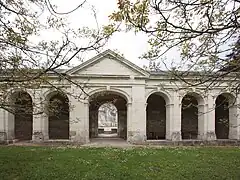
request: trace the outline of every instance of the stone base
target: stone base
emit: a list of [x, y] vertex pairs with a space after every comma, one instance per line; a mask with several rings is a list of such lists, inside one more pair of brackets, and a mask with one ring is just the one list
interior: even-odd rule
[[208, 131], [206, 134], [205, 140], [209, 141], [216, 140], [216, 135], [214, 131]]
[[7, 135], [6, 137], [6, 132], [0, 132], [0, 143], [5, 143], [6, 141]]
[[232, 128], [230, 127], [229, 135], [229, 139], [235, 139], [236, 140], [240, 138], [239, 136], [240, 136], [238, 133], [238, 132], [237, 128]]
[[147, 140], [146, 145], [151, 145], [168, 146], [207, 146], [205, 147], [212, 146], [240, 146], [240, 140], [231, 140], [227, 139], [225, 140], [213, 140], [209, 141], [203, 140], [184, 140], [180, 141], [162, 140]]
[[197, 139], [199, 140], [206, 141], [212, 141], [216, 140], [216, 135], [214, 131], [209, 131], [203, 134], [199, 134]]
[[77, 133], [76, 131], [70, 131], [70, 140], [75, 143], [82, 144], [90, 143], [89, 142], [89, 138], [88, 131], [86, 132]]
[[174, 131], [176, 132], [171, 132], [167, 137], [168, 140], [175, 141], [181, 141], [182, 137], [181, 135], [181, 131]]
[[32, 139], [33, 142], [40, 142], [44, 141], [44, 137], [42, 132], [33, 132]]
[[198, 135], [197, 140], [207, 141], [211, 141], [216, 140], [216, 136], [214, 131], [208, 131], [208, 132], [201, 134]]
[[144, 144], [146, 141], [146, 136], [144, 132], [140, 133], [142, 132], [136, 131], [128, 131], [128, 136], [127, 141], [132, 144]]

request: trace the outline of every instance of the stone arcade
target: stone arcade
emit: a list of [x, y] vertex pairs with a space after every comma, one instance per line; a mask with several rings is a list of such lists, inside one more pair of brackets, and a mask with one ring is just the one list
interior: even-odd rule
[[[49, 78], [55, 86], [61, 87], [64, 94], [57, 92], [49, 86], [44, 85], [39, 89], [30, 89], [26, 90], [16, 89], [10, 89], [7, 95], [7, 99], [13, 103], [20, 104], [30, 112], [24, 118], [18, 114], [20, 110], [16, 110], [14, 115], [4, 109], [0, 109], [0, 141], [9, 142], [16, 140], [30, 140], [40, 142], [59, 140], [64, 140], [83, 144], [88, 142], [93, 138], [98, 137], [98, 112], [101, 105], [107, 102], [111, 102], [117, 108], [118, 122], [118, 137], [132, 143], [142, 144], [153, 140], [183, 141], [187, 139], [195, 140], [212, 141], [218, 139], [240, 140], [240, 123], [239, 110], [235, 104], [239, 104], [240, 96], [236, 97], [228, 91], [226, 82], [222, 82], [220, 86], [206, 92], [204, 87], [188, 88], [183, 82], [171, 80], [167, 73], [162, 72], [156, 73], [152, 73], [144, 70], [118, 55], [110, 50], [104, 52], [74, 68], [61, 72], [68, 76], [71, 80], [84, 86], [83, 91], [75, 84], [60, 79], [52, 73]], [[56, 98], [60, 103], [56, 113], [47, 113], [46, 106], [54, 104]], [[25, 97], [24, 101], [18, 102], [18, 96]], [[33, 113], [39, 111], [39, 107], [44, 113]]]

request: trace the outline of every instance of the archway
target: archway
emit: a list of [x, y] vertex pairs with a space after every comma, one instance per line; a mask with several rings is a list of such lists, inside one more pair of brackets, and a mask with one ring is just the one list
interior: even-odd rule
[[[99, 134], [108, 133], [116, 133], [116, 136], [123, 139], [127, 139], [127, 105], [126, 107], [127, 101], [125, 97], [114, 92], [98, 92], [100, 93], [96, 93], [89, 98], [89, 137], [91, 138], [95, 138], [99, 137]], [[118, 122], [114, 124], [116, 125], [117, 123], [117, 127], [118, 128], [114, 127], [106, 128], [106, 131], [99, 126], [99, 110], [106, 105], [105, 108], [109, 108], [109, 105], [116, 108], [116, 109], [112, 111], [112, 110], [108, 109], [107, 111], [112, 112], [112, 114], [115, 114], [115, 118], [114, 122], [116, 122], [116, 118]], [[116, 116], [117, 113], [117, 117]]]
[[185, 95], [182, 100], [181, 115], [181, 129], [182, 139], [198, 139], [199, 134], [200, 136], [200, 131], [203, 131], [204, 125], [204, 101], [202, 97], [198, 94], [194, 93], [190, 93], [186, 95]]
[[15, 139], [20, 140], [30, 140], [32, 139], [33, 125], [33, 110], [32, 99], [30, 95], [26, 92], [22, 91], [19, 91], [12, 94], [11, 98], [14, 108], [13, 106], [14, 124], [14, 129]]
[[232, 95], [227, 93], [222, 93], [224, 94], [220, 94], [216, 99], [215, 104], [215, 128], [216, 138], [219, 139], [229, 139], [231, 125], [235, 124], [234, 123], [235, 116], [236, 112], [236, 108], [234, 105], [235, 99]]
[[108, 136], [111, 135], [113, 136], [118, 134], [118, 114], [117, 109], [115, 105], [109, 102], [101, 105], [98, 110], [98, 135], [100, 135], [103, 137], [107, 134]]
[[147, 139], [152, 140], [165, 139], [166, 137], [166, 102], [164, 98], [159, 94], [157, 93], [153, 93], [155, 94], [152, 94], [148, 97], [147, 102], [146, 117], [147, 121], [146, 125]]
[[49, 139], [69, 139], [69, 101], [67, 96], [59, 92], [58, 92], [51, 94], [49, 98], [47, 107], [48, 115], [48, 120], [49, 126], [48, 124], [49, 132]]

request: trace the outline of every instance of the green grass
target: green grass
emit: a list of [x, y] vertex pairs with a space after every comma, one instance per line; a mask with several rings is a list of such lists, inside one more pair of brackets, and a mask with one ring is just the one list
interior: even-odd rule
[[13, 179], [17, 180], [22, 179], [50, 179], [85, 179], [94, 180], [101, 179], [106, 180], [110, 179], [117, 180], [121, 180], [162, 179], [173, 180], [188, 179], [192, 180], [197, 179], [201, 180], [210, 179], [236, 179], [240, 179], [240, 148], [198, 148], [194, 147], [190, 148], [170, 148], [154, 149], [146, 148], [124, 149], [102, 148], [68, 148], [34, 147], [13, 147], [2, 146], [0, 149], [0, 179]]

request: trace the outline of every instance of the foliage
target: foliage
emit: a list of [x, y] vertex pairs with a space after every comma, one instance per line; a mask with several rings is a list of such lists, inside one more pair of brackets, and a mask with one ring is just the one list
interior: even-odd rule
[[177, 148], [163, 148], [159, 149], [141, 148], [117, 149], [109, 148], [79, 148], [55, 147], [1, 147], [0, 152], [0, 175], [2, 180], [13, 179], [87, 179], [127, 179], [185, 179], [239, 179], [240, 175], [240, 152], [239, 148], [222, 147], [208, 148], [185, 147]]
[[[114, 24], [121, 24], [121, 30], [143, 32], [147, 34], [149, 38], [148, 43], [151, 49], [145, 53], [142, 57], [150, 60], [153, 65], [152, 61], [161, 62], [162, 69], [167, 68], [173, 77], [181, 80], [186, 84], [190, 86], [205, 85], [207, 89], [220, 84], [216, 82], [230, 76], [230, 81], [238, 80], [236, 83], [231, 83], [231, 88], [239, 90], [239, 76], [233, 68], [226, 71], [222, 71], [227, 65], [229, 59], [225, 57], [234, 49], [234, 45], [239, 37], [240, 29], [240, 0], [193, 0], [195, 1], [186, 0], [182, 1], [178, 0], [118, 0], [118, 10], [111, 14], [110, 18]], [[180, 59], [175, 57], [172, 63], [164, 56], [176, 51], [176, 57], [179, 54]], [[188, 80], [191, 73], [193, 78]], [[240, 63], [235, 63], [238, 67]], [[159, 71], [159, 66], [155, 69]]]
[[235, 44], [233, 48], [231, 53], [227, 55], [228, 59], [228, 61], [225, 66], [225, 67], [222, 68], [222, 71], [229, 71], [238, 72], [240, 69], [240, 64], [239, 66], [240, 62], [240, 37], [239, 35], [238, 39]]
[[[23, 91], [27, 89], [37, 89], [43, 85], [50, 87], [50, 88], [60, 90], [60, 88], [54, 84], [50, 76], [59, 77], [60, 81], [72, 82], [72, 80], [57, 69], [62, 68], [67, 68], [73, 59], [80, 61], [83, 54], [92, 51], [98, 51], [106, 42], [110, 34], [105, 35], [106, 28], [99, 27], [95, 28], [85, 27], [73, 28], [67, 19], [72, 13], [85, 9], [86, 0], [80, 1], [78, 6], [77, 6], [68, 12], [59, 12], [58, 7], [49, 0], [0, 0], [0, 80], [1, 86], [0, 107], [9, 111], [14, 112], [10, 107], [12, 107], [7, 99], [9, 90], [16, 88]], [[75, 85], [82, 89], [82, 84], [75, 82]], [[46, 34], [53, 35], [50, 37], [43, 36]], [[94, 19], [98, 17], [93, 12]], [[82, 21], [80, 17], [78, 21]]]

